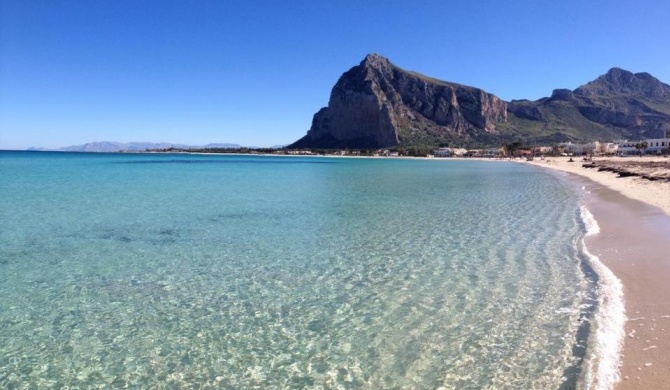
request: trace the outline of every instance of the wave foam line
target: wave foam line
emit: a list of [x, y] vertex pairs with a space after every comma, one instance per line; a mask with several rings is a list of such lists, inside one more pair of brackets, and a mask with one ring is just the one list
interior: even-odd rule
[[625, 338], [625, 325], [626, 319], [622, 284], [612, 271], [603, 264], [598, 257], [588, 252], [584, 241], [586, 237], [600, 233], [600, 228], [592, 214], [585, 206], [581, 206], [581, 216], [586, 228], [586, 233], [582, 241], [583, 250], [589, 261], [592, 268], [599, 276], [599, 286], [598, 297], [599, 305], [594, 317], [594, 326], [589, 342], [589, 355], [585, 362], [583, 382], [581, 388], [585, 389], [606, 390], [612, 389], [620, 380], [620, 374], [619, 369], [621, 352]]

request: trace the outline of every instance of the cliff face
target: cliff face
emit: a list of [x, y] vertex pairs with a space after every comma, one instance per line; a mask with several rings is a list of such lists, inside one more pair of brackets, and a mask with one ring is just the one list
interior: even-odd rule
[[328, 106], [322, 109], [314, 115], [312, 126], [307, 135], [288, 147], [346, 148], [379, 148], [403, 145], [446, 143], [455, 139], [467, 140], [483, 133], [496, 134], [496, 124], [507, 119], [507, 104], [497, 97], [479, 89], [441, 81], [403, 70], [393, 65], [386, 58], [371, 53], [359, 64], [342, 75], [332, 90]]
[[512, 141], [537, 144], [571, 141], [654, 138], [662, 136], [670, 127], [670, 87], [647, 73], [633, 73], [614, 67], [606, 74], [574, 90], [557, 89], [548, 97], [535, 101], [519, 100], [508, 103], [480, 89], [438, 80], [401, 69], [379, 55], [370, 54], [360, 63], [342, 75], [332, 90], [328, 106], [315, 113], [310, 131], [288, 148], [380, 148], [397, 146], [484, 145], [493, 146]]

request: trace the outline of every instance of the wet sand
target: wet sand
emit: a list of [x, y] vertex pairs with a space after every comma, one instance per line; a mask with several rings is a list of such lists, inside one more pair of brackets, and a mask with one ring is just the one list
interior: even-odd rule
[[589, 193], [584, 201], [600, 225], [600, 234], [587, 238], [586, 244], [591, 252], [601, 259], [623, 283], [627, 318], [621, 370], [622, 380], [615, 389], [670, 389], [670, 218], [658, 209], [638, 201], [628, 199], [606, 187], [594, 183], [584, 185]]
[[[626, 182], [617, 183], [619, 192], [607, 183], [612, 178], [604, 177], [598, 182], [593, 181], [594, 171], [581, 177], [570, 175], [569, 179], [577, 182], [577, 188], [582, 188], [585, 203], [600, 226], [600, 233], [587, 238], [586, 243], [590, 252], [597, 256], [623, 283], [627, 321], [625, 327], [626, 335], [622, 354], [621, 379], [614, 389], [670, 389], [670, 218], [668, 210], [658, 207], [670, 203], [670, 183], [635, 183], [643, 179], [621, 178]], [[636, 199], [655, 198], [654, 206]], [[644, 190], [652, 186], [657, 192]], [[601, 175], [614, 175], [604, 172], [596, 172]], [[550, 164], [533, 163], [545, 167]], [[663, 185], [669, 186], [666, 193]], [[570, 172], [574, 169], [560, 169]]]

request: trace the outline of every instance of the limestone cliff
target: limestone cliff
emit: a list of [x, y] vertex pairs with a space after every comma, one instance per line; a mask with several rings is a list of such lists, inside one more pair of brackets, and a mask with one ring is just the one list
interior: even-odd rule
[[638, 139], [660, 137], [670, 130], [670, 87], [647, 73], [634, 73], [614, 67], [604, 75], [574, 90], [556, 88], [550, 96], [536, 101], [514, 100], [508, 103], [480, 89], [438, 80], [399, 68], [383, 57], [371, 53], [360, 63], [342, 75], [332, 90], [328, 106], [314, 114], [311, 128], [304, 137], [292, 144], [288, 148], [380, 148], [398, 146], [438, 146], [443, 145], [474, 146], [497, 146], [505, 142], [520, 142], [530, 144], [544, 144], [568, 141], [578, 142], [595, 140]]
[[406, 71], [394, 65], [387, 59], [376, 54], [370, 54], [359, 64], [342, 75], [332, 90], [328, 106], [322, 109], [314, 115], [311, 128], [306, 136], [288, 147], [295, 148], [307, 147], [324, 148], [380, 148], [401, 145], [435, 145], [456, 140], [467, 141], [480, 135], [496, 133], [496, 125], [507, 120], [507, 104], [497, 97], [480, 89], [437, 80], [412, 72]]

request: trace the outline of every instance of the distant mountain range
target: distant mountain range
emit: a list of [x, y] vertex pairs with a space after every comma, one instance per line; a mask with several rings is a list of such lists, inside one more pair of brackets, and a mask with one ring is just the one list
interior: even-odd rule
[[647, 73], [633, 73], [617, 68], [574, 90], [556, 89], [550, 96], [536, 101], [518, 100], [507, 102], [481, 89], [439, 80], [399, 68], [382, 56], [370, 54], [359, 64], [343, 74], [332, 89], [328, 105], [314, 115], [311, 128], [304, 137], [287, 147], [292, 148], [381, 148], [397, 146], [492, 146], [507, 142], [520, 142], [530, 144], [547, 144], [571, 141], [575, 142], [597, 140], [633, 139], [662, 137], [670, 128], [670, 87]]
[[[211, 143], [206, 145], [200, 146], [166, 143], [136, 142], [125, 143], [102, 141], [54, 149], [30, 148], [27, 150], [45, 150], [71, 152], [103, 152], [140, 151], [175, 148], [176, 149], [236, 149], [244, 147], [238, 144], [224, 143]], [[282, 148], [280, 146], [271, 148]], [[248, 147], [252, 149], [257, 147]]]

